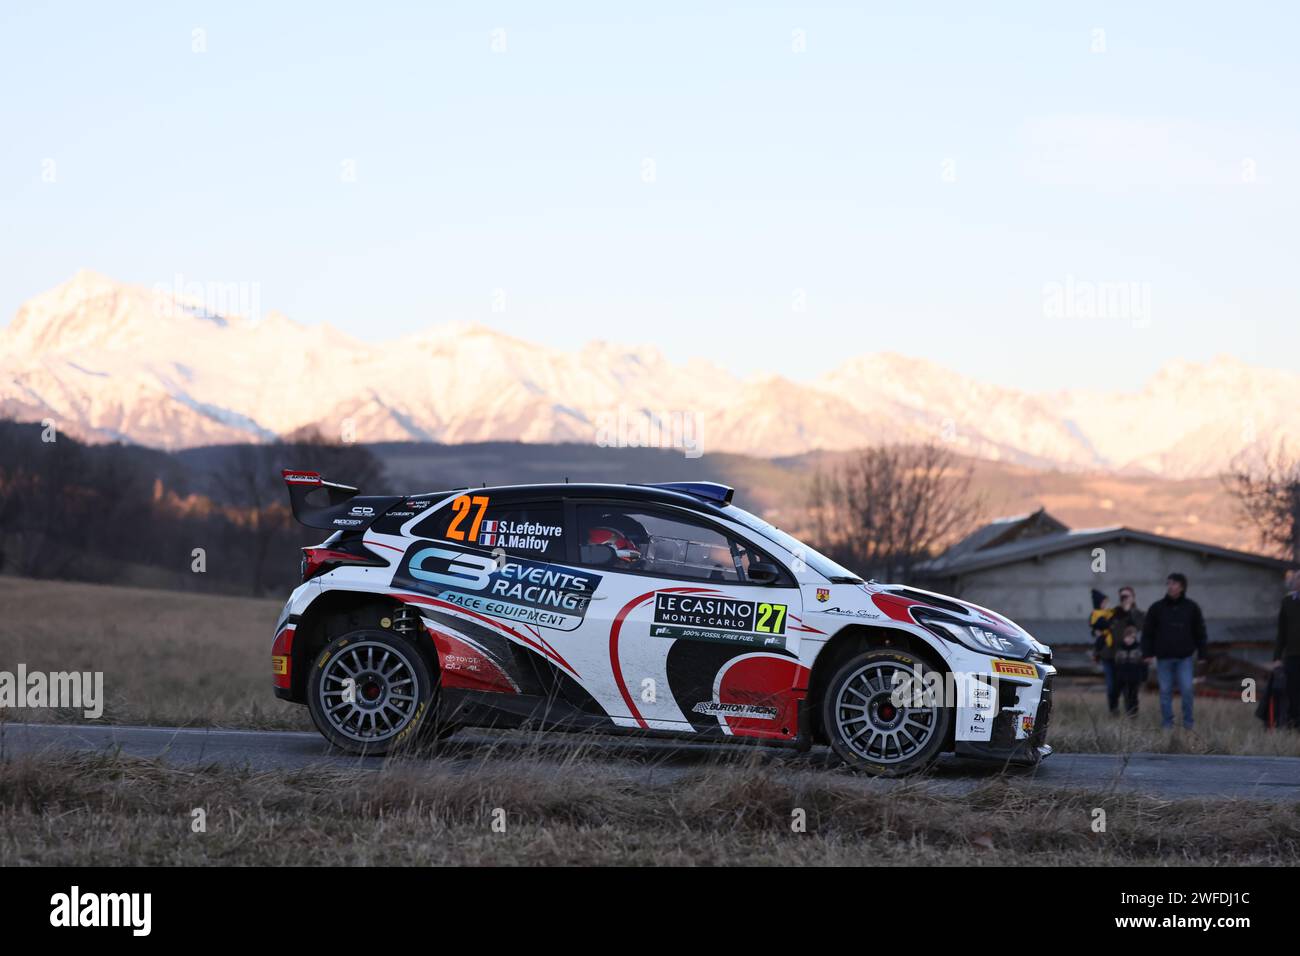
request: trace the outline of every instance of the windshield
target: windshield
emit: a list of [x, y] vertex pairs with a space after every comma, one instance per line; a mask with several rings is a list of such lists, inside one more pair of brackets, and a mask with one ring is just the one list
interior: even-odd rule
[[862, 578], [816, 551], [770, 523], [734, 505], [729, 505], [722, 509], [726, 516], [742, 524], [751, 530], [786, 549], [818, 573], [836, 583], [862, 583]]

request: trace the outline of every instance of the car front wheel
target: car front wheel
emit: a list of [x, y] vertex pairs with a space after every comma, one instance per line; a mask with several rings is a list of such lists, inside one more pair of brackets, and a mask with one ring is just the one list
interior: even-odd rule
[[947, 737], [953, 713], [942, 699], [912, 693], [926, 686], [925, 675], [934, 670], [924, 659], [906, 650], [874, 649], [856, 655], [844, 663], [832, 676], [822, 703], [822, 724], [833, 750], [852, 767], [875, 775], [895, 777], [922, 771], [937, 758]]
[[387, 754], [403, 743], [414, 740], [431, 713], [432, 682], [427, 665], [413, 645], [385, 630], [360, 628], [337, 638], [316, 656], [308, 681], [308, 705], [315, 726], [332, 744], [354, 753], [376, 755]]

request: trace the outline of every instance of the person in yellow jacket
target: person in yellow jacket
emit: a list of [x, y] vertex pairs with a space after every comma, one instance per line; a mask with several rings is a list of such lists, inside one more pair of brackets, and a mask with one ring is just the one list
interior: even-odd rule
[[1105, 680], [1108, 709], [1113, 713], [1117, 712], [1118, 698], [1114, 664], [1114, 641], [1110, 627], [1114, 609], [1109, 607], [1109, 598], [1101, 591], [1093, 589], [1091, 593], [1093, 608], [1090, 615], [1089, 624], [1093, 642], [1093, 660], [1101, 664]]

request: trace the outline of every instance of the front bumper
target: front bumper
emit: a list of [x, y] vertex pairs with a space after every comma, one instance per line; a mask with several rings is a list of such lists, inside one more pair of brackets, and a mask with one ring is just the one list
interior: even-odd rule
[[1040, 680], [1009, 680], [1003, 677], [999, 682], [997, 700], [998, 708], [992, 719], [992, 728], [987, 740], [956, 739], [953, 749], [957, 755], [1024, 765], [1034, 765], [1053, 752], [1046, 741], [1051, 718], [1054, 670], [1039, 666]]

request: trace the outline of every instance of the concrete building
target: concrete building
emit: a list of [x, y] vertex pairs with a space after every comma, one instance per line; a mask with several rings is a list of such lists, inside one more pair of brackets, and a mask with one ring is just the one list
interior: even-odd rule
[[1275, 641], [1278, 609], [1284, 593], [1284, 574], [1292, 565], [1278, 559], [1123, 527], [1073, 530], [1041, 509], [1031, 514], [1002, 519], [986, 525], [918, 569], [918, 585], [967, 599], [1008, 615], [1045, 643], [1082, 652], [1090, 640], [1088, 624], [1092, 589], [1101, 590], [1116, 606], [1120, 587], [1131, 584], [1136, 590], [1138, 606], [1144, 610], [1164, 595], [1166, 575], [1177, 570], [1189, 578], [1188, 595], [1203, 608], [1211, 643], [1251, 650], [1250, 657], [1259, 660]]

